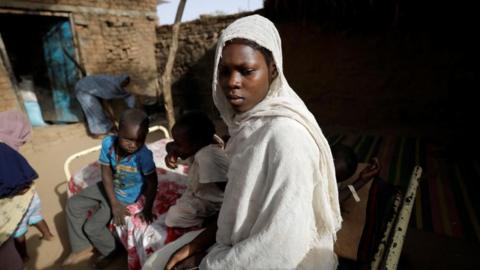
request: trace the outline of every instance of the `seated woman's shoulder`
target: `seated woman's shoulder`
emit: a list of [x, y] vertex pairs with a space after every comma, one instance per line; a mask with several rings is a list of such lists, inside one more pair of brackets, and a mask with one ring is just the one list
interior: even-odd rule
[[272, 139], [272, 142], [278, 143], [284, 145], [298, 145], [299, 140], [308, 144], [314, 142], [305, 126], [293, 119], [285, 117], [276, 117], [270, 121], [269, 125], [268, 130]]
[[285, 134], [293, 136], [297, 135], [298, 136], [304, 136], [309, 134], [307, 129], [302, 124], [295, 120], [287, 117], [276, 117], [271, 120], [269, 124], [269, 128], [271, 132], [277, 135]]

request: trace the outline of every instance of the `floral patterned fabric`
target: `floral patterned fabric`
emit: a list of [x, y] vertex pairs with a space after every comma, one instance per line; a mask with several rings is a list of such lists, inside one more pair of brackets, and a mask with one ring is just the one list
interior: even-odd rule
[[[165, 154], [166, 156], [165, 146], [168, 140], [164, 139], [146, 145], [153, 153], [158, 179], [158, 186], [153, 211], [156, 217], [153, 223], [148, 225], [142, 222], [136, 215], [143, 209], [144, 197], [142, 197], [134, 203], [127, 206], [130, 215], [125, 218], [125, 226], [116, 226], [110, 223], [110, 229], [118, 234], [119, 238], [126, 249], [128, 254], [128, 266], [129, 270], [133, 270], [140, 269], [143, 264], [152, 253], [187, 232], [199, 228], [195, 227], [185, 229], [179, 228], [168, 228], [165, 224], [165, 216], [170, 206], [174, 205], [177, 199], [181, 197], [187, 186], [187, 180], [188, 166], [184, 165], [179, 165], [177, 169], [173, 170], [167, 168], [164, 162]], [[100, 165], [96, 162], [92, 162], [74, 174], [68, 183], [68, 187], [67, 192], [69, 197], [79, 192], [84, 188], [97, 182], [101, 181]]]

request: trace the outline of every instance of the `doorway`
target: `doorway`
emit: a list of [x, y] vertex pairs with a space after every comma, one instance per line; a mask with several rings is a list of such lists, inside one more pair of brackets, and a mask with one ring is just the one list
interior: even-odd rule
[[22, 93], [17, 93], [25, 107], [32, 121], [27, 105], [37, 102], [41, 112], [44, 121], [51, 124], [78, 122], [82, 117], [81, 109], [74, 96], [74, 87], [80, 76], [80, 73], [75, 64], [75, 49], [70, 22], [68, 17], [15, 14], [0, 14], [0, 32], [11, 67], [16, 83], [16, 90]]

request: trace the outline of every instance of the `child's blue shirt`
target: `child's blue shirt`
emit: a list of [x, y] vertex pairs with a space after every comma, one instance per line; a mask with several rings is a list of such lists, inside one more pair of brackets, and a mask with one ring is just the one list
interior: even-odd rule
[[113, 174], [113, 183], [115, 196], [120, 201], [126, 204], [130, 204], [135, 202], [141, 194], [145, 176], [154, 172], [156, 168], [153, 159], [153, 153], [144, 145], [134, 153], [130, 155], [128, 155], [117, 161], [117, 156], [115, 146], [118, 140], [118, 136], [108, 136], [103, 139], [101, 151], [99, 159], [99, 163], [106, 165], [111, 167]]

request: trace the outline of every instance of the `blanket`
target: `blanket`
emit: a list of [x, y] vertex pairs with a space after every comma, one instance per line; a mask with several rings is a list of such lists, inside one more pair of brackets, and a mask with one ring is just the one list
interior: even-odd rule
[[[168, 140], [164, 139], [146, 145], [152, 151], [157, 169], [158, 183], [157, 194], [154, 203], [153, 213], [157, 217], [152, 223], [148, 225], [143, 222], [135, 215], [143, 209], [144, 200], [143, 196], [135, 203], [128, 206], [130, 216], [125, 217], [125, 226], [116, 226], [110, 223], [110, 229], [114, 232], [118, 234], [120, 240], [126, 249], [128, 254], [128, 269], [133, 270], [140, 269], [143, 264], [152, 253], [161, 248], [166, 244], [176, 239], [185, 233], [191, 230], [198, 229], [197, 227], [183, 229], [179, 228], [168, 228], [165, 224], [165, 219], [166, 213], [170, 206], [174, 205], [177, 199], [181, 197], [187, 186], [187, 180], [188, 166], [180, 164], [177, 168], [173, 170], [167, 168], [164, 162], [164, 158], [166, 154], [165, 146]], [[84, 188], [97, 182], [101, 181], [100, 165], [96, 162], [92, 162], [74, 174], [68, 183], [68, 188], [67, 192], [69, 197], [79, 192]]]

